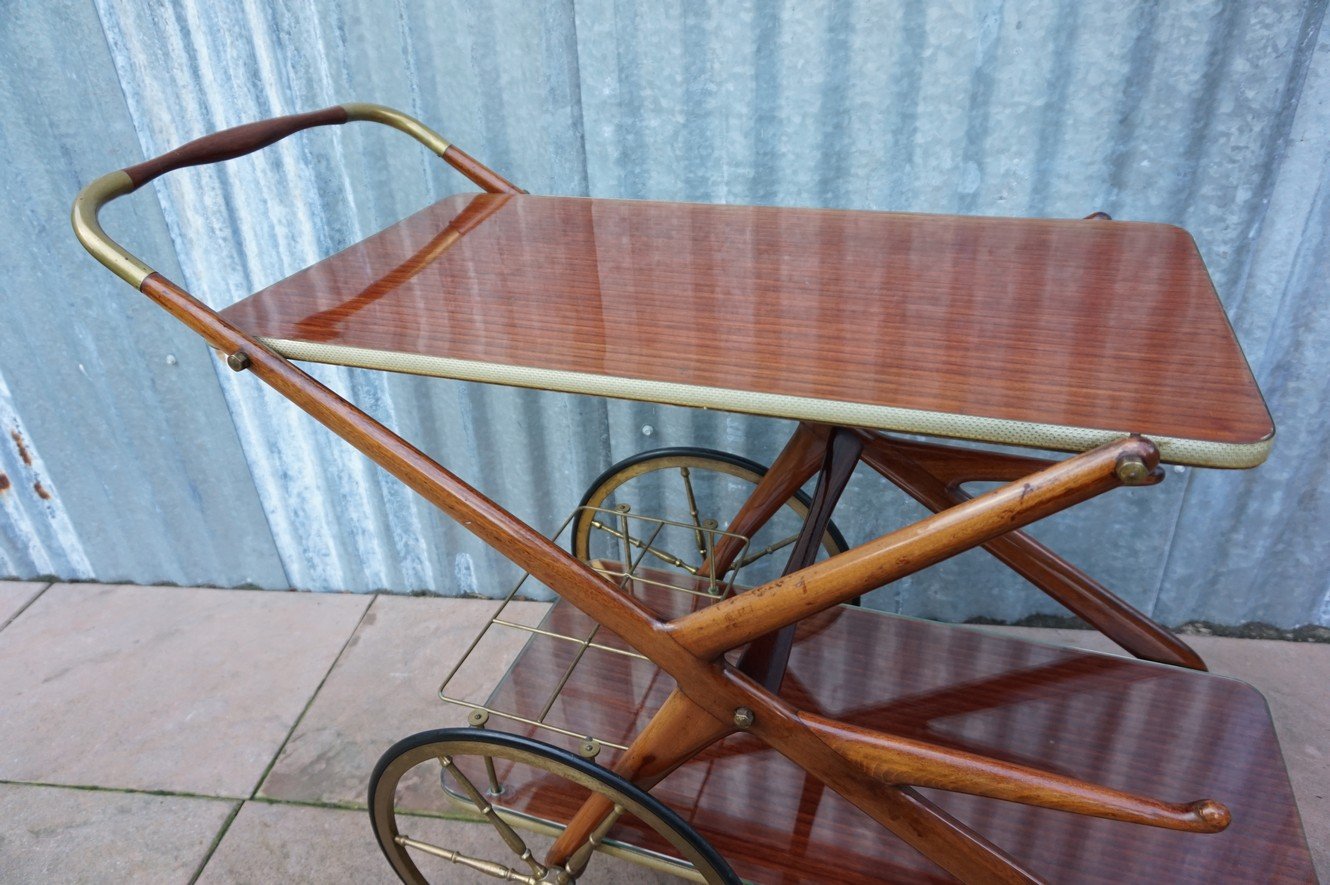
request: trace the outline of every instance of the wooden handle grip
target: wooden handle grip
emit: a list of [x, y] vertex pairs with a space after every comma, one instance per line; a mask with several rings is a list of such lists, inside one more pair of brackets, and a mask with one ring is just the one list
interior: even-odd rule
[[174, 169], [232, 159], [258, 150], [301, 130], [323, 125], [345, 124], [350, 118], [344, 106], [337, 105], [320, 110], [275, 118], [238, 126], [201, 137], [169, 152], [124, 169], [136, 188]]

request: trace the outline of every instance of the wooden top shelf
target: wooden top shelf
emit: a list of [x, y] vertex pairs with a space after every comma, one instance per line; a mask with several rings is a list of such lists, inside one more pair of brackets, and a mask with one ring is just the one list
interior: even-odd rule
[[223, 315], [288, 358], [1070, 451], [1085, 450], [1126, 433], [1143, 433], [1159, 444], [1165, 460], [1202, 466], [1251, 467], [1265, 459], [1275, 430], [1191, 236], [1175, 226], [1095, 220], [1030, 220], [476, 194], [453, 196], [227, 309]]

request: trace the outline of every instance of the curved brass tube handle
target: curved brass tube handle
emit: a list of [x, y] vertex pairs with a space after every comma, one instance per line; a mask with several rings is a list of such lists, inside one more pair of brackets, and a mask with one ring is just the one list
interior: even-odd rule
[[324, 125], [338, 125], [355, 120], [381, 123], [410, 135], [488, 193], [518, 193], [522, 191], [474, 159], [413, 117], [386, 106], [362, 103], [348, 103], [310, 112], [250, 123], [203, 136], [172, 151], [127, 168], [101, 176], [82, 189], [74, 201], [71, 219], [77, 238], [96, 259], [137, 289], [154, 270], [105, 234], [98, 220], [99, 209], [111, 200], [127, 194], [167, 172], [184, 167], [224, 161], [257, 151], [301, 130]]

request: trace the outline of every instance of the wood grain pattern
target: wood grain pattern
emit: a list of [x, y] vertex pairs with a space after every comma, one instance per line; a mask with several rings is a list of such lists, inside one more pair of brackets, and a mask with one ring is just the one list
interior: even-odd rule
[[349, 118], [346, 109], [340, 106], [332, 106], [321, 110], [263, 120], [219, 131], [196, 139], [166, 153], [125, 169], [136, 188], [170, 170], [232, 159], [258, 150], [299, 131], [317, 126], [345, 124]]
[[[224, 311], [229, 320], [258, 337], [320, 341], [393, 352], [982, 417], [1248, 445], [1270, 437], [1273, 425], [1194, 244], [1185, 230], [1159, 224], [981, 218], [517, 196], [465, 195], [450, 198]], [[403, 273], [403, 265], [472, 206], [498, 199], [508, 202], [433, 260]], [[359, 296], [370, 288], [388, 293], [369, 302]]]
[[[833, 719], [1129, 790], [1175, 799], [1212, 795], [1233, 809], [1233, 824], [1220, 834], [1189, 834], [932, 790], [919, 791], [964, 823], [975, 827], [1040, 877], [1058, 883], [1143, 883], [1198, 881], [1315, 882], [1314, 872], [1269, 715], [1259, 693], [1233, 680], [1122, 658], [1017, 641], [982, 632], [840, 607], [804, 623], [791, 656], [784, 692], [792, 703]], [[702, 831], [742, 876], [761, 883], [947, 882], [951, 878], [881, 830], [862, 813], [748, 734], [728, 737], [660, 782], [652, 791]], [[642, 726], [673, 689], [672, 681], [646, 662], [593, 652], [579, 665], [551, 715], [556, 724], [621, 742]], [[568, 657], [567, 643], [536, 637], [491, 701], [501, 705], [540, 703]], [[554, 817], [573, 814], [553, 792], [533, 784], [512, 792], [529, 812]], [[561, 602], [548, 614], [544, 627], [581, 636], [592, 622]], [[612, 766], [618, 754], [606, 749], [599, 761]]]
[[[817, 789], [830, 788], [908, 845], [962, 881], [977, 883], [1008, 883], [1026, 885], [1042, 881], [987, 838], [908, 787], [883, 787], [872, 782], [817, 736], [798, 718], [798, 711], [737, 672], [695, 667], [682, 681], [688, 699], [718, 719], [741, 706], [750, 706], [756, 717], [749, 733], [809, 773]], [[519, 694], [531, 690], [546, 696], [557, 674], [543, 665], [529, 672], [529, 685], [518, 680], [511, 683]], [[646, 677], [621, 684], [620, 688], [631, 686], [634, 697], [671, 681], [652, 666]], [[647, 591], [636, 598], [662, 614], [678, 614], [681, 609], [659, 604]], [[562, 646], [553, 653], [566, 665], [569, 645], [565, 640], [551, 640]], [[599, 727], [603, 720], [586, 719], [569, 730]], [[668, 747], [659, 747], [669, 768], [676, 764]], [[613, 694], [602, 691], [604, 700], [612, 704]], [[547, 684], [538, 683], [543, 673]]]

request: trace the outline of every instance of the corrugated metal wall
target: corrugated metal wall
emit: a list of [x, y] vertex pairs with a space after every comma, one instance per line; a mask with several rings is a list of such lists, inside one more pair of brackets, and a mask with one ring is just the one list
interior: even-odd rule
[[[0, 575], [369, 591], [491, 592], [502, 561], [253, 380], [218, 368], [203, 345], [84, 256], [66, 226], [69, 201], [82, 182], [217, 128], [356, 98], [405, 108], [533, 192], [1075, 218], [1100, 208], [1120, 218], [1178, 223], [1194, 232], [1273, 409], [1280, 435], [1269, 464], [1243, 474], [1175, 470], [1161, 488], [1119, 492], [1041, 525], [1035, 533], [1164, 621], [1330, 623], [1330, 498], [1327, 489], [1327, 136], [1330, 132], [1330, 48], [1320, 33], [1324, 2], [1043, 2], [816, 3], [446, 2], [237, 3], [11, 2], [0, 35], [0, 149], [7, 162], [0, 227], [0, 417], [9, 440], [0, 440]], [[309, 132], [255, 157], [175, 174], [105, 214], [106, 227], [216, 307], [227, 304], [463, 185], [408, 138], [371, 126]], [[315, 372], [527, 520], [552, 527], [610, 461], [652, 446], [698, 443], [770, 460], [789, 427], [770, 420], [318, 367]], [[880, 607], [931, 617], [1016, 619], [1057, 607], [976, 552], [879, 592]], [[870, 476], [854, 482], [837, 519], [855, 542], [919, 515]]]

